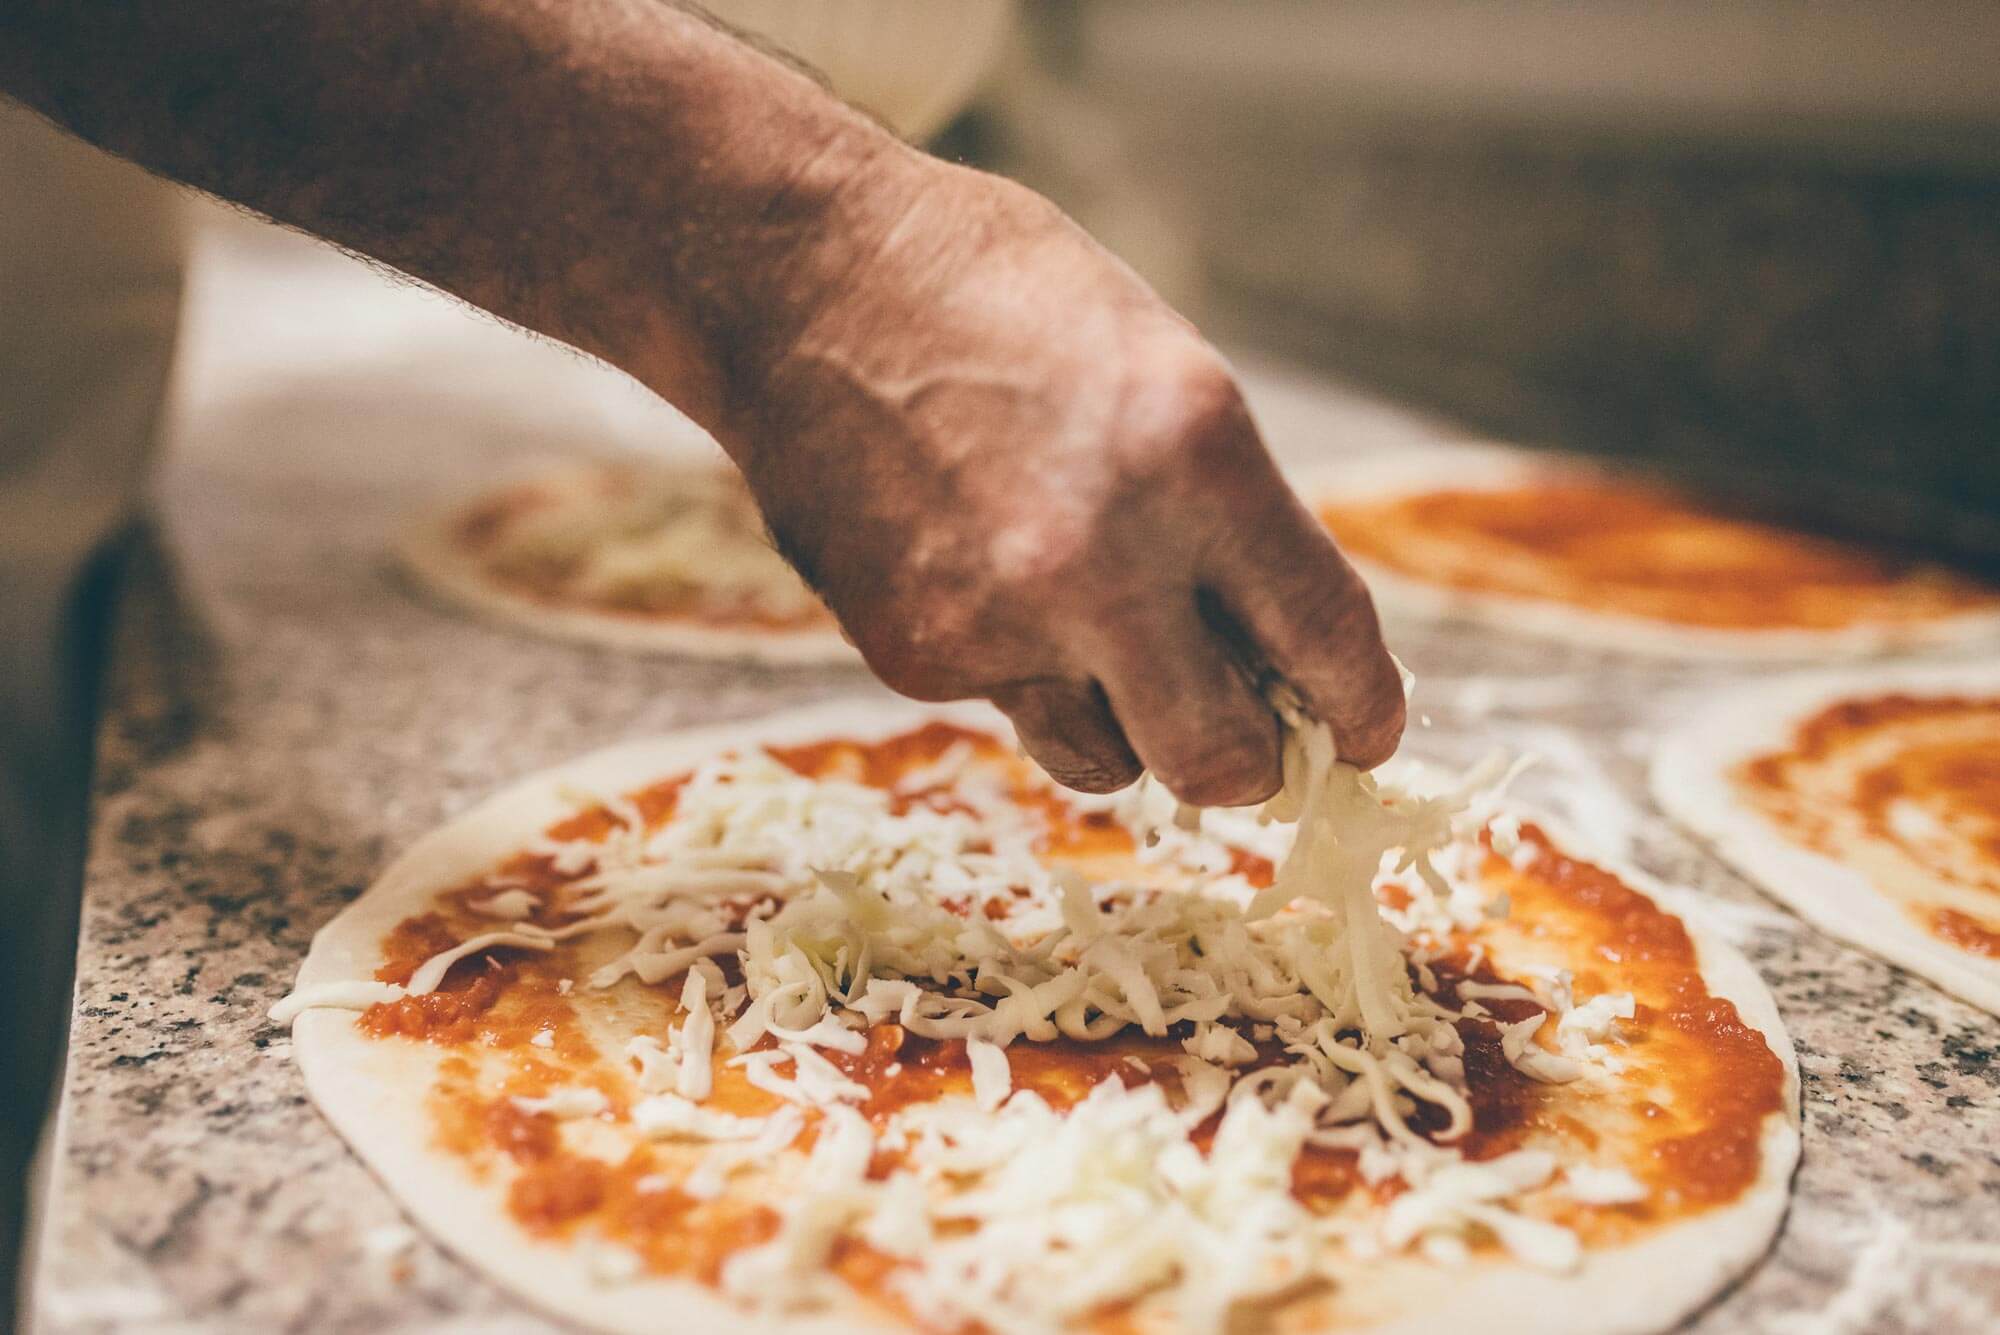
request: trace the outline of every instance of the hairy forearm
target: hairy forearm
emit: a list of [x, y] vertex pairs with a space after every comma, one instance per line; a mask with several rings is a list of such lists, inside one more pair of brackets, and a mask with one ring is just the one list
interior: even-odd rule
[[0, 87], [90, 140], [160, 172], [382, 260], [509, 319], [621, 364], [709, 425], [718, 426], [813, 307], [808, 294], [830, 290], [894, 225], [910, 193], [915, 155], [804, 76], [681, 10], [652, 0], [219, 0], [151, 5], [105, 0], [10, 0], [0, 5]]
[[1027, 748], [1067, 782], [1108, 790], [1148, 766], [1189, 801], [1241, 805], [1267, 797], [1280, 781], [1277, 723], [1243, 668], [1279, 673], [1334, 730], [1342, 758], [1372, 764], [1392, 750], [1404, 718], [1401, 691], [1365, 589], [1271, 462], [1224, 361], [1132, 273], [1030, 191], [911, 151], [796, 72], [659, 0], [0, 0], [0, 85], [117, 152], [405, 269], [498, 314], [605, 356], [706, 424], [737, 459], [781, 544], [809, 575], [871, 666], [892, 686], [922, 698], [988, 697], [1014, 718]]

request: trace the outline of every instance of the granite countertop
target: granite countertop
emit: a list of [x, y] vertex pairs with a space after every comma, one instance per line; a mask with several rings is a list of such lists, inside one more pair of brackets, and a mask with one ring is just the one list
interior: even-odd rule
[[[692, 429], [615, 377], [320, 252], [236, 226], [209, 236], [194, 280], [181, 406], [116, 634], [85, 900], [76, 1011], [33, 1296], [43, 1332], [545, 1330], [552, 1328], [409, 1230], [390, 1198], [313, 1111], [267, 1006], [284, 992], [312, 934], [414, 838], [512, 778], [612, 741], [876, 687], [855, 670], [778, 671], [629, 657], [527, 638], [441, 611], [400, 586], [381, 553], [410, 508], [561, 451], [695, 447]], [[1790, 1216], [1771, 1256], [1693, 1322], [1697, 1331], [1953, 1331], [2000, 1327], [2000, 1021], [1800, 926], [1662, 821], [1643, 794], [1650, 732], [1729, 671], [1673, 668], [1415, 626], [1392, 628], [1397, 648], [1421, 676], [1415, 750], [1457, 760], [1502, 742], [1546, 757], [1529, 790], [1650, 871], [1711, 896], [1713, 922], [1740, 943], [1773, 986], [1796, 1042], [1805, 1086], [1805, 1155]], [[1426, 423], [1282, 373], [1254, 372], [1251, 397], [1280, 452], [1392, 447], [1439, 434]]]

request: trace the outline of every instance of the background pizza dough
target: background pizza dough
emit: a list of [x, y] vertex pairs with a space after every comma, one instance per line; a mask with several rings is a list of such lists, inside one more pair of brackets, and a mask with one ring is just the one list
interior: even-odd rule
[[[528, 631], [638, 653], [746, 660], [778, 665], [855, 664], [861, 660], [829, 615], [772, 548], [735, 472], [723, 461], [673, 461], [635, 457], [552, 466], [459, 500], [422, 518], [399, 542], [396, 556], [419, 585], [460, 606]], [[494, 548], [517, 538], [516, 549], [537, 544], [590, 563], [591, 580], [538, 587], [496, 569]], [[644, 603], [647, 580], [717, 604], [754, 604], [774, 615], [750, 616], [729, 608], [654, 610]], [[482, 529], [500, 534], [491, 547], [480, 547], [467, 535]]]
[[[1852, 658], [1916, 649], [2000, 642], [2000, 589], [1991, 590], [1992, 601], [1923, 619], [1869, 620], [1827, 628], [1697, 625], [1549, 596], [1464, 587], [1420, 577], [1372, 558], [1355, 542], [1348, 551], [1384, 607], [1433, 620], [1461, 620], [1592, 648], [1677, 658], [1765, 660]], [[1300, 495], [1317, 514], [1328, 504], [1386, 501], [1432, 493], [1504, 490], [1539, 480], [1599, 481], [1617, 478], [1583, 461], [1513, 449], [1420, 447], [1298, 470], [1292, 479]], [[1982, 597], [1962, 576], [1924, 566], [1916, 577], [1924, 587], [1951, 591], [1952, 600]], [[1736, 543], [1757, 540], [1753, 532], [1715, 530], [1695, 546], [1707, 563]], [[1505, 560], [1499, 547], [1485, 552], [1425, 536], [1462, 560]], [[1681, 557], [1671, 543], [1639, 557], [1671, 567]], [[1759, 566], [1757, 551], [1748, 548], [1739, 556], [1752, 570]], [[1588, 578], [1588, 564], [1573, 573]]]
[[[1800, 722], [1837, 703], [1894, 695], [2000, 699], [2000, 669], [1990, 665], [1886, 667], [1872, 671], [1791, 676], [1704, 698], [1666, 736], [1651, 768], [1652, 790], [1662, 809], [1698, 834], [1766, 892], [1824, 930], [1926, 978], [1974, 1004], [2000, 1015], [2000, 961], [1951, 946], [1925, 928], [1906, 903], [1886, 893], [1876, 878], [1903, 881], [1905, 892], [1925, 896], [1924, 875], [1898, 853], [1899, 835], [1892, 831], [1849, 832], [1861, 848], [1873, 840], [1873, 873], [1814, 850], [1747, 801], [1731, 775], [1748, 760], [1788, 750]], [[1853, 810], [1846, 802], [1815, 803], [1817, 815], [1837, 820]], [[1989, 894], [1988, 920], [2000, 920], [2000, 895]], [[1973, 901], [1947, 890], [1930, 894]]]

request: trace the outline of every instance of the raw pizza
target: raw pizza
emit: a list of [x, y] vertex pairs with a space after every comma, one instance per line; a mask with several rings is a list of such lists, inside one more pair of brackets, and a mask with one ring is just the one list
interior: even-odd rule
[[460, 605], [537, 632], [632, 650], [792, 663], [848, 662], [856, 659], [830, 614], [773, 547], [750, 495], [735, 472], [720, 462], [592, 461], [531, 476], [426, 519], [406, 535], [398, 555], [418, 582]]
[[1151, 785], [1095, 800], [1048, 786], [993, 713], [894, 706], [835, 706], [608, 751], [518, 786], [417, 845], [319, 935], [279, 1018], [295, 1017], [295, 1049], [313, 1099], [420, 1222], [497, 1282], [562, 1317], [608, 1331], [985, 1331], [1654, 1330], [1669, 1327], [1755, 1262], [1779, 1225], [1798, 1148], [1797, 1070], [1770, 995], [1745, 961], [1677, 917], [1665, 891], [1464, 790], [1420, 797], [1335, 763], [1324, 728], [1288, 739], [1285, 788], [1266, 811], [1186, 812]]
[[1918, 647], [2000, 640], [2000, 591], [1954, 572], [1860, 546], [1723, 514], [1674, 491], [1571, 461], [1532, 458], [1513, 451], [1432, 451], [1357, 461], [1301, 475], [1299, 492], [1366, 574], [1385, 605], [1598, 647], [1664, 655], [1787, 658], [1862, 656]]
[[1846, 940], [1930, 979], [1975, 1004], [2000, 1014], [2000, 669], [1983, 665], [1902, 669], [1778, 680], [1709, 702], [1666, 741], [1656, 759], [1652, 784], [1661, 807], [1715, 844], [1722, 854], [1800, 915]]

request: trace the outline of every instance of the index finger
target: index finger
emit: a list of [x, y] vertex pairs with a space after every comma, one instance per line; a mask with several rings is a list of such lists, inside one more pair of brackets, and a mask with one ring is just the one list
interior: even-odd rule
[[1235, 498], [1244, 510], [1231, 526], [1231, 538], [1212, 554], [1203, 576], [1208, 592], [1273, 669], [1295, 688], [1310, 711], [1330, 726], [1340, 759], [1369, 769], [1393, 755], [1407, 722], [1403, 674], [1386, 646], [1371, 595], [1364, 582], [1327, 533], [1271, 467], [1263, 494], [1254, 489]]

